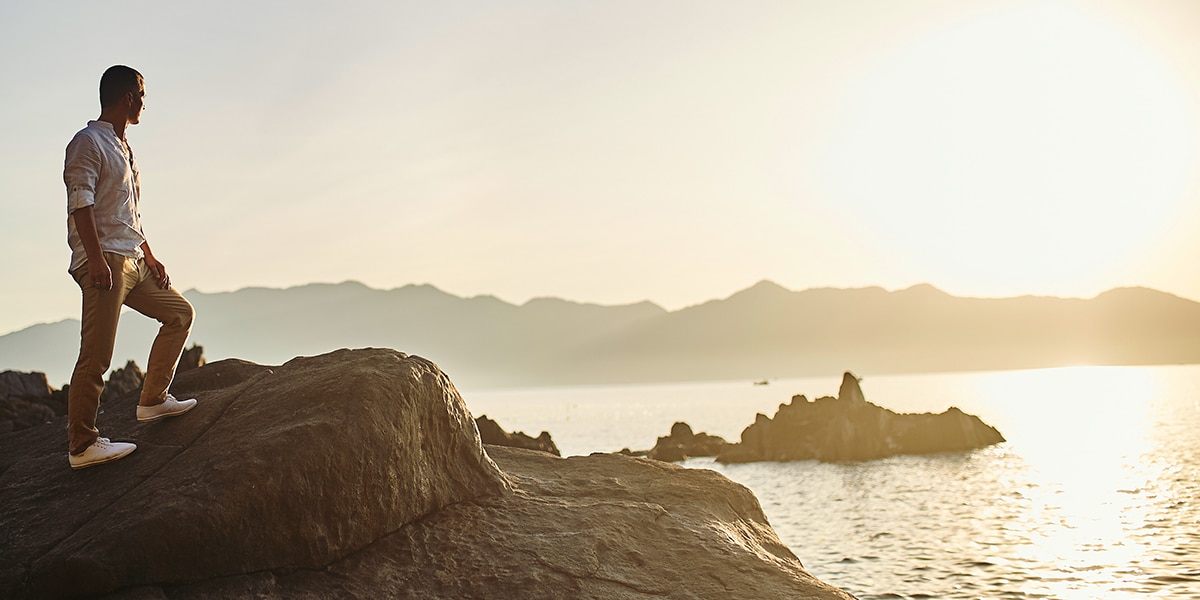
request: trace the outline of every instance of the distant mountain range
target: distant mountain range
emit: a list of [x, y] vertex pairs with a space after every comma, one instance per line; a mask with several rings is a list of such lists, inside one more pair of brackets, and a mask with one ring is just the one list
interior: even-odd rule
[[[1200, 303], [1146, 288], [1118, 288], [1088, 300], [1034, 296], [994, 299], [954, 297], [926, 284], [890, 293], [882, 288], [789, 290], [766, 280], [731, 296], [671, 312], [649, 302], [620, 306], [602, 306], [549, 298], [534, 299], [518, 307], [488, 295], [462, 299], [425, 284], [380, 291], [357, 283], [315, 284], [286, 289], [249, 288], [229, 293], [186, 292], [198, 314], [191, 341], [204, 346], [208, 360], [236, 357], [264, 364], [279, 364], [295, 356], [319, 354], [342, 347], [388, 347], [433, 359], [462, 387], [520, 386], [838, 375], [848, 369], [860, 374], [1010, 369], [1087, 364], [1110, 365], [1200, 363]], [[0, 370], [44, 371], [56, 386], [67, 381], [78, 347], [78, 320], [37, 325], [0, 337]], [[133, 359], [143, 366], [157, 323], [132, 313], [122, 319], [113, 367]]]

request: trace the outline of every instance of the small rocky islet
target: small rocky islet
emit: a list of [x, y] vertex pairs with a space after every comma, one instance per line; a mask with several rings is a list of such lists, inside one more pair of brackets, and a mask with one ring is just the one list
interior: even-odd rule
[[694, 432], [688, 424], [680, 422], [674, 424], [669, 435], [660, 437], [651, 451], [637, 452], [621, 451], [675, 463], [691, 457], [714, 457], [721, 463], [815, 460], [825, 462], [843, 462], [875, 460], [900, 455], [966, 452], [1006, 441], [1000, 432], [977, 417], [952, 407], [941, 413], [901, 414], [866, 401], [856, 376], [846, 371], [837, 397], [825, 396], [812, 401], [803, 395], [794, 395], [789, 403], [781, 404], [773, 418], [759, 413], [754, 423], [744, 429], [739, 443], [730, 443], [718, 436]]

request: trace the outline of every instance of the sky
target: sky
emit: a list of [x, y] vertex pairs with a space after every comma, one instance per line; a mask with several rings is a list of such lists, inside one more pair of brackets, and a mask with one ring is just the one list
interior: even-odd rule
[[461, 296], [490, 294], [516, 304], [544, 295], [609, 305], [651, 300], [671, 310], [724, 296], [767, 278], [789, 288], [932, 285], [962, 296], [1002, 297], [1031, 294], [1087, 298], [1112, 287], [1141, 285], [1200, 300], [1200, 279], [1192, 266], [1200, 245], [1200, 3], [1185, 0], [845, 0], [690, 0], [355, 2], [282, 1], [181, 3], [68, 1], [0, 3], [0, 183], [0, 280], [0, 334], [79, 315], [79, 292], [69, 276], [62, 152], [73, 134], [98, 115], [98, 77], [110, 64], [130, 64], [146, 77], [146, 112], [128, 132], [142, 176], [142, 217], [151, 245], [179, 288], [212, 292], [356, 280], [383, 290], [423, 282]]

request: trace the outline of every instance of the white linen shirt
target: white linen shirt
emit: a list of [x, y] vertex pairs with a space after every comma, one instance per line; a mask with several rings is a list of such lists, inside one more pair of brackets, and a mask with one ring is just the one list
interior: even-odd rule
[[87, 257], [73, 217], [74, 211], [92, 205], [101, 250], [135, 258], [143, 258], [141, 246], [146, 240], [141, 224], [139, 208], [140, 184], [138, 170], [132, 152], [127, 143], [118, 138], [110, 123], [94, 120], [76, 134], [67, 147], [63, 178], [67, 189], [68, 243], [72, 251], [69, 271], [73, 271], [86, 263]]

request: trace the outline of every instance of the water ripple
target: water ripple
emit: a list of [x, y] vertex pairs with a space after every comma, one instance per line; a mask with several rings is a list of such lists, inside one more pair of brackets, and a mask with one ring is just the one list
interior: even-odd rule
[[[715, 469], [755, 491], [776, 530], [813, 574], [862, 598], [1132, 598], [1146, 595], [1200, 599], [1200, 435], [1200, 415], [1188, 393], [1161, 392], [1132, 413], [1112, 407], [1092, 415], [1089, 427], [1058, 428], [1051, 443], [1002, 428], [1010, 442], [968, 454], [892, 458], [863, 464], [824, 464], [812, 462], [721, 465], [704, 458], [690, 461], [688, 465]], [[1192, 370], [1191, 394], [1196, 392], [1200, 371]], [[1086, 406], [1058, 411], [1087, 415]]]

